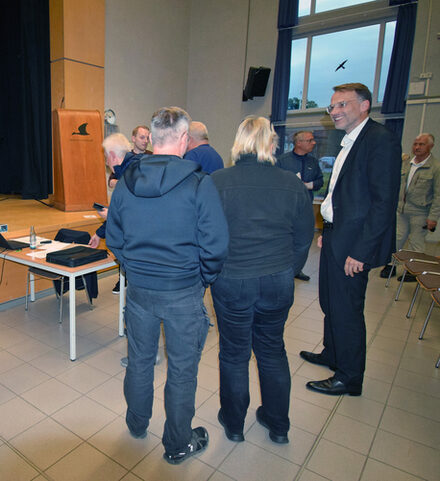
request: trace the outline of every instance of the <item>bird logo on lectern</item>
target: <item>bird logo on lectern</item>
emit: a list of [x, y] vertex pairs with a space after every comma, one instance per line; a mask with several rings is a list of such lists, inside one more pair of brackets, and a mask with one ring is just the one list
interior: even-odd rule
[[74, 135], [83, 135], [81, 136], [91, 135], [86, 131], [88, 123], [84, 123], [78, 126], [78, 130], [76, 133], [75, 131], [71, 134]]

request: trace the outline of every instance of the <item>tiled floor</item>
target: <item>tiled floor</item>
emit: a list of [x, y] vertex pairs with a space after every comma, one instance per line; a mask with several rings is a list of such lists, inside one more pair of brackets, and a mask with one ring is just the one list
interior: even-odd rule
[[[166, 361], [161, 347], [162, 360], [156, 368], [154, 413], [146, 440], [136, 440], [130, 437], [124, 421], [125, 403], [122, 392], [123, 370], [119, 360], [126, 352], [126, 339], [117, 335], [117, 297], [110, 292], [117, 276], [102, 277], [99, 282], [100, 295], [92, 312], [78, 292], [78, 360], [72, 363], [68, 358], [68, 322], [58, 325], [56, 300], [53, 295], [38, 300], [32, 304], [28, 313], [19, 305], [0, 312], [0, 481], [52, 480], [81, 481], [145, 480], [152, 481], [260, 481], [272, 480], [283, 481], [389, 481], [440, 480], [440, 372], [434, 366], [440, 350], [440, 312], [435, 308], [423, 342], [417, 338], [429, 305], [429, 295], [420, 295], [413, 317], [408, 320], [405, 315], [414, 284], [406, 285], [398, 302], [393, 301], [397, 281], [387, 290], [377, 270], [371, 272], [366, 304], [368, 342], [367, 367], [363, 395], [359, 397], [329, 397], [306, 391], [305, 384], [308, 380], [326, 378], [332, 373], [323, 367], [305, 363], [297, 354], [303, 349], [321, 351], [323, 317], [319, 307], [317, 290], [318, 252], [314, 246], [304, 271], [313, 277], [309, 283], [297, 282], [294, 305], [284, 332], [292, 376], [290, 444], [280, 446], [270, 442], [267, 431], [255, 421], [255, 410], [260, 405], [255, 362], [251, 363], [251, 403], [245, 426], [246, 442], [238, 444], [228, 441], [216, 418], [219, 406], [218, 391], [218, 339], [216, 329], [211, 327], [200, 366], [194, 426], [203, 425], [209, 429], [210, 445], [204, 453], [178, 466], [170, 466], [162, 458], [161, 434], [164, 420], [163, 389], [166, 376]], [[212, 306], [207, 295], [208, 310], [212, 315]]]

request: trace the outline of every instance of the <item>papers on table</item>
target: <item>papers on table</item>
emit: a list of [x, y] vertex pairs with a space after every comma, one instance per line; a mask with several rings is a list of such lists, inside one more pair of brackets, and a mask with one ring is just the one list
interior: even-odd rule
[[[63, 249], [74, 245], [72, 243], [68, 243], [57, 241], [52, 240], [51, 242], [46, 244], [40, 242], [50, 240], [43, 237], [37, 236], [37, 245], [36, 249], [25, 255], [29, 256], [33, 258], [45, 259], [47, 253]], [[29, 236], [25, 236], [19, 238], [13, 239], [19, 241], [29, 243]]]

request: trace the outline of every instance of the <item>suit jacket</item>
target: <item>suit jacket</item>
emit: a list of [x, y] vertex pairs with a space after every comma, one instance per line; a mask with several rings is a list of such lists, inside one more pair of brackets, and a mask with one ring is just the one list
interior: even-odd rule
[[386, 264], [395, 248], [396, 214], [400, 181], [401, 159], [401, 146], [395, 135], [379, 123], [369, 119], [354, 143], [344, 163], [333, 191], [332, 199], [333, 205], [333, 219], [332, 250], [339, 264], [343, 266], [348, 256], [364, 263], [368, 269]]

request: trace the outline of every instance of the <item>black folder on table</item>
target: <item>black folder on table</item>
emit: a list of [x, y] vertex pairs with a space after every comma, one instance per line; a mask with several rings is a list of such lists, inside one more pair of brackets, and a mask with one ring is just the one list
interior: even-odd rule
[[80, 266], [100, 260], [107, 258], [108, 254], [106, 250], [93, 248], [82, 245], [77, 245], [77, 246], [48, 253], [45, 258], [47, 262], [61, 265], [69, 267], [75, 267]]

